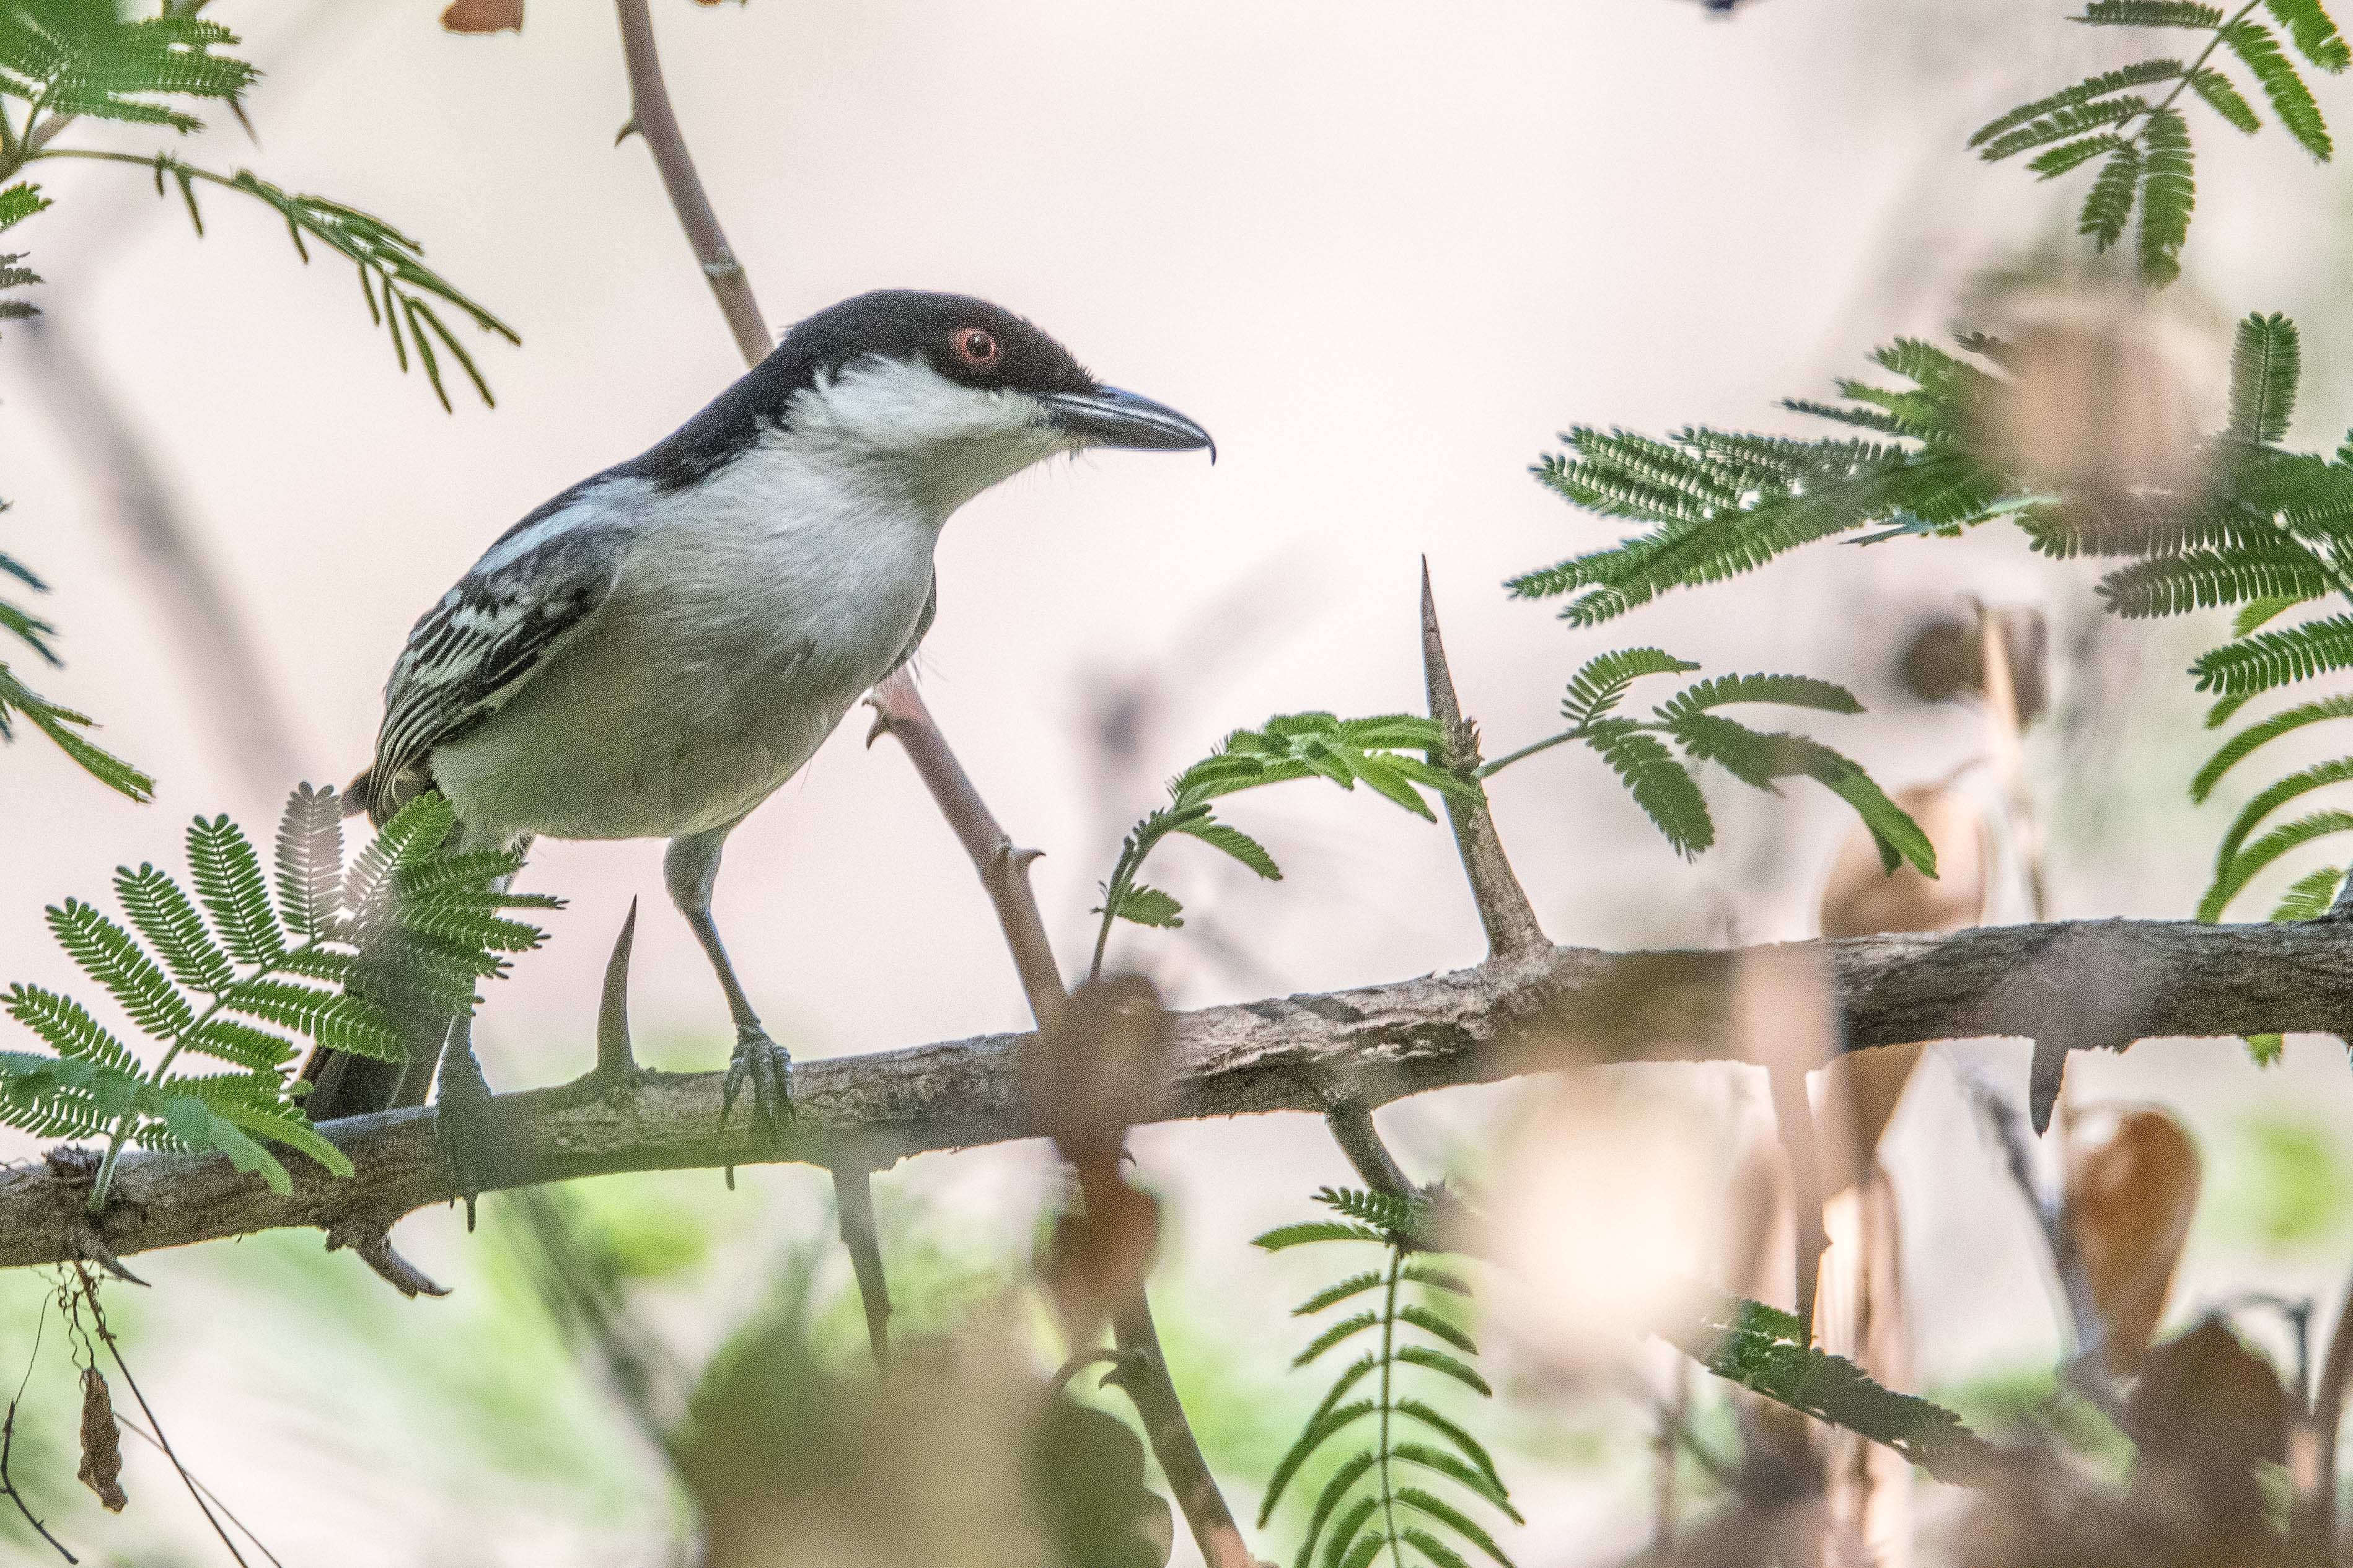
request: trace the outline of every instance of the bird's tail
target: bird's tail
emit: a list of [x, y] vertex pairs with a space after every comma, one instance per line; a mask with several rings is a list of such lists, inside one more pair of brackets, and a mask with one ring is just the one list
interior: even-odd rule
[[[320, 1046], [314, 1047], [301, 1069], [300, 1079], [311, 1086], [303, 1102], [306, 1116], [313, 1122], [425, 1103], [449, 1026], [447, 1019], [404, 1016], [398, 1019], [405, 1059], [385, 1061]], [[379, 788], [373, 763], [353, 778], [343, 795], [343, 813], [347, 816], [364, 814], [379, 825], [390, 815], [392, 791]], [[451, 839], [462, 841], [462, 827], [452, 829]]]

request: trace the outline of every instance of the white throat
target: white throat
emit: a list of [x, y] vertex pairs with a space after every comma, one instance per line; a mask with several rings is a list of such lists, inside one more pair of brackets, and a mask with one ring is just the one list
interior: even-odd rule
[[810, 457], [860, 471], [871, 480], [899, 489], [936, 529], [958, 508], [983, 491], [1049, 457], [1076, 449], [1079, 444], [1053, 426], [1039, 400], [1022, 392], [965, 387], [917, 361], [873, 357], [856, 363], [793, 397], [785, 440]]

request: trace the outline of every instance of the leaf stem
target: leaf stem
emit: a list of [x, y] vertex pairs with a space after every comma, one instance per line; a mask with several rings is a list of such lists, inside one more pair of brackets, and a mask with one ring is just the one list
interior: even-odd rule
[[1378, 1464], [1382, 1510], [1394, 1568], [1405, 1568], [1394, 1511], [1391, 1444], [1393, 1353], [1399, 1280], [1406, 1249], [1400, 1238], [1392, 1237], [1382, 1320], [1380, 1366]]
[[1532, 743], [1482, 764], [1475, 771], [1474, 777], [1482, 781], [1517, 762], [1563, 743], [1583, 738], [1585, 731], [1580, 726]]
[[[280, 952], [280, 958], [260, 965], [216, 994], [208, 1006], [171, 1037], [171, 1044], [145, 1080], [150, 1087], [160, 1089], [173, 1062], [192, 1039], [227, 1005], [227, 996], [243, 986], [281, 972], [287, 961], [315, 951], [325, 939], [314, 936], [296, 948]], [[92, 1186], [87, 1210], [93, 1215], [103, 1212], [119, 1157], [142, 1114], [135, 1103], [118, 1117]]]
[[2228, 33], [2262, 4], [2263, 0], [2247, 0], [2241, 9], [2213, 30], [2213, 37], [2185, 69], [2173, 89], [2158, 104], [2141, 113], [2139, 125], [2126, 140], [2128, 143], [2137, 143], [2156, 118], [2170, 110], [2223, 41]]

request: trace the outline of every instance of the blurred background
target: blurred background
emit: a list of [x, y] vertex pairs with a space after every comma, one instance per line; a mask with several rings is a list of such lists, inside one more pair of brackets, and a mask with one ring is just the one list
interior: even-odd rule
[[[1416, 590], [1427, 557], [1462, 699], [1496, 753], [1549, 732], [1563, 681], [1601, 647], [1651, 642], [1715, 670], [1787, 668], [1846, 682], [1870, 712], [1815, 728], [1891, 788], [1943, 779], [1988, 751], [1984, 713], [1908, 691], [1898, 661], [1922, 626], [1985, 601], [2044, 616], [2052, 710], [2026, 739], [2055, 916], [2187, 914], [2232, 802], [2188, 805], [2200, 706], [2179, 670], [2221, 626], [2101, 619], [2084, 568], [2031, 556], [2015, 533], [1812, 552], [1588, 634], [1503, 595], [1504, 577], [1613, 539], [1526, 473], [1567, 423], [1799, 428], [1776, 400], [1817, 395], [1898, 332], [1935, 336], [2072, 251], [2073, 202], [1965, 153], [1969, 129], [2103, 58], [2048, 2], [1753, 0], [1727, 17], [1677, 0], [1239, 5], [657, 5], [655, 8], [672, 95], [729, 236], [776, 327], [860, 289], [902, 285], [976, 292], [1030, 315], [1106, 379], [1173, 404], [1217, 433], [1218, 464], [1108, 455], [1023, 476], [967, 507], [942, 542], [940, 612], [918, 669], [938, 719], [1016, 841], [1046, 849], [1035, 882], [1069, 968], [1123, 831], [1228, 730], [1281, 711], [1419, 709]], [[367, 760], [384, 678], [411, 621], [518, 515], [669, 432], [739, 371], [640, 142], [613, 143], [628, 107], [612, 16], [600, 6], [535, 5], [521, 35], [451, 37], [433, 5], [217, 4], [269, 74], [248, 100], [257, 148], [227, 117], [183, 150], [383, 215], [524, 339], [480, 352], [499, 407], [444, 413], [374, 337], [340, 259], [301, 265], [268, 214], [213, 200], [202, 240], [135, 169], [49, 166], [58, 209], [27, 227], [47, 318], [0, 347], [6, 542], [47, 575], [69, 668], [47, 685], [162, 782], [152, 807], [103, 793], [38, 742], [0, 753], [0, 977], [68, 982], [40, 908], [145, 858], [176, 866], [187, 817], [224, 810], [261, 827], [296, 778], [342, 784]], [[110, 1293], [149, 1395], [189, 1463], [288, 1563], [675, 1562], [684, 1508], [626, 1405], [550, 1322], [502, 1197], [478, 1234], [444, 1210], [405, 1221], [398, 1246], [455, 1295], [408, 1302], [305, 1233], [145, 1257], [153, 1291]], [[902, 756], [852, 722], [731, 841], [719, 908], [758, 1009], [805, 1059], [1027, 1026], [1027, 1011], [972, 870]], [[1445, 831], [1305, 786], [1247, 796], [1229, 815], [1276, 853], [1280, 884], [1177, 850], [1155, 864], [1193, 917], [1182, 931], [1117, 931], [1112, 954], [1182, 1006], [1375, 982], [1476, 962], [1481, 933]], [[1166, 1203], [1155, 1296], [1177, 1384], [1238, 1506], [1253, 1501], [1321, 1384], [1285, 1373], [1308, 1272], [1247, 1245], [1348, 1171], [1314, 1119], [1271, 1117], [1140, 1131], [1136, 1175]], [[2206, 1183], [2168, 1310], [2185, 1319], [2238, 1289], [2315, 1299], [2327, 1335], [2353, 1230], [2353, 1089], [2335, 1040], [2299, 1037], [2264, 1071], [2229, 1042], [2152, 1042], [2074, 1065], [2070, 1102], [2169, 1106], [2202, 1155]], [[1553, 939], [1617, 949], [1811, 936], [1846, 813], [1813, 786], [1715, 796], [1722, 842], [1695, 866], [1678, 861], [1593, 758], [1564, 748], [1497, 780], [1496, 820]], [[1922, 1389], [1983, 1417], [2046, 1387], [2062, 1331], [2035, 1231], [1969, 1086], [2021, 1092], [2023, 1043], [1932, 1050], [1888, 1134]], [[2331, 447], [2353, 401], [2353, 321], [2335, 289], [2353, 245], [2347, 184], [2281, 140], [2207, 132], [2198, 233], [2165, 325], [2211, 425], [2233, 318], [2280, 309], [2306, 330], [2297, 446]], [[671, 1354], [699, 1363], [801, 1269], [820, 1344], [856, 1352], [859, 1321], [820, 1172], [782, 1167], [599, 1180], [570, 1190]], [[634, 1004], [642, 1054], [667, 1068], [722, 1064], [726, 1014], [644, 844], [540, 846], [528, 881], [570, 900], [489, 1005], [478, 1039], [499, 1088], [562, 1081], [589, 1066], [596, 979], [625, 908], [642, 896]], [[1651, 1531], [1656, 1376], [1567, 1398], [1505, 1343], [1493, 1426], [1528, 1528], [1509, 1543], [1521, 1563], [1617, 1563]], [[910, 1331], [992, 1321], [1048, 1343], [1021, 1294], [1053, 1158], [1023, 1143], [914, 1161], [876, 1179], [894, 1292]], [[28, 1399], [15, 1466], [54, 1528], [105, 1562], [196, 1563], [217, 1550], [155, 1456], [132, 1448], [121, 1519], [69, 1484], [73, 1392], [51, 1362]], [[1477, 1180], [1527, 1086], [1428, 1095], [1380, 1116], [1409, 1170]], [[250, 675], [177, 640], [191, 572], [154, 540], [169, 517], [255, 654]], [[1714, 1127], [1765, 1114], [1744, 1068], [1687, 1068], [1676, 1090]], [[24, 1356], [46, 1276], [0, 1277], [0, 1368]], [[135, 130], [84, 127], [90, 144], [152, 150]], [[2007, 873], [1991, 918], [2029, 918]]]

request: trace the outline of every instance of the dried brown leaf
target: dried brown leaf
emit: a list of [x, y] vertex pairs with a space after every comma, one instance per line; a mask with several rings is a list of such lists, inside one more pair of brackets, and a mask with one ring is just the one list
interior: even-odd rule
[[441, 14], [440, 24], [447, 32], [470, 35], [483, 35], [504, 31], [520, 31], [523, 24], [523, 0], [454, 0]]
[[101, 1373], [93, 1366], [85, 1368], [81, 1374], [83, 1399], [79, 1428], [81, 1460], [77, 1475], [109, 1511], [121, 1512], [127, 1505], [127, 1496], [120, 1483], [121, 1466], [120, 1436], [108, 1386]]
[[2158, 1108], [2092, 1110], [2072, 1123], [2061, 1231], [2072, 1259], [2082, 1268], [2105, 1333], [2107, 1365], [2120, 1375], [2138, 1366], [2159, 1323], [2199, 1198], [2202, 1166], [2195, 1145], [2176, 1118]]

